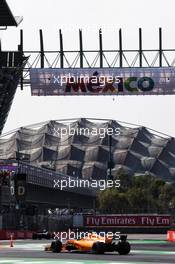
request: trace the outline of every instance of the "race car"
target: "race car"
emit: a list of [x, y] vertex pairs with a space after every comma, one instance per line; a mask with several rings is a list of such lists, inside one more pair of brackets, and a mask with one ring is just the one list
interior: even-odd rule
[[54, 253], [58, 253], [62, 252], [71, 251], [91, 252], [97, 254], [103, 254], [106, 252], [117, 252], [121, 255], [125, 255], [130, 253], [131, 248], [130, 244], [127, 240], [127, 235], [120, 235], [118, 239], [117, 240], [115, 236], [109, 237], [105, 236], [105, 237], [97, 235], [96, 233], [88, 233], [85, 237], [78, 239], [70, 239], [63, 243], [59, 240], [58, 239], [53, 241], [50, 245], [45, 246], [45, 251], [49, 251]]
[[41, 231], [43, 232], [36, 232], [32, 234], [32, 238], [35, 239], [49, 239], [54, 238], [54, 235], [45, 230]]

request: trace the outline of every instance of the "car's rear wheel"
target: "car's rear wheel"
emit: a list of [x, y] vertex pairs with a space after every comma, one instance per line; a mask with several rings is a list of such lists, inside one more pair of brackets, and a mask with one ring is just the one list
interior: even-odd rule
[[51, 244], [51, 248], [53, 253], [60, 253], [62, 249], [62, 242], [58, 240], [57, 241], [53, 241]]
[[92, 251], [96, 254], [104, 254], [106, 250], [106, 248], [105, 243], [101, 242], [95, 242], [92, 247]]
[[37, 239], [37, 234], [35, 233], [32, 234], [32, 239]]
[[47, 240], [51, 239], [51, 234], [49, 232], [46, 236], [46, 239], [49, 239]]
[[129, 254], [130, 250], [131, 250], [131, 246], [130, 246], [129, 242], [125, 241], [119, 241], [117, 245], [116, 246], [116, 252], [117, 250], [120, 255], [125, 255]]

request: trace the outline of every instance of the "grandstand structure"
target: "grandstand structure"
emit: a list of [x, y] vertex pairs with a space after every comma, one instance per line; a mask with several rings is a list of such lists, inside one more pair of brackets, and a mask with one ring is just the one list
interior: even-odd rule
[[14, 16], [11, 11], [6, 1], [7, 0], [1, 0], [0, 7], [0, 30], [5, 30], [8, 28], [6, 27], [12, 26], [16, 26], [16, 27], [22, 22], [23, 18], [20, 16]]
[[[1, 133], [8, 115], [17, 87], [27, 60], [27, 59], [21, 51], [21, 45], [18, 46], [18, 50], [16, 51], [2, 51], [1, 46], [1, 40], [0, 43], [0, 133]], [[6, 1], [5, 0], [1, 0], [0, 5], [0, 30], [4, 30], [8, 28], [6, 27], [13, 26], [18, 26], [18, 24], [22, 21], [22, 17], [14, 17]]]
[[[111, 172], [114, 177], [121, 169], [132, 175], [150, 174], [172, 183], [175, 181], [175, 138], [157, 132], [147, 128], [129, 124], [115, 120], [91, 119], [80, 118], [81, 119], [53, 120], [20, 128], [12, 132], [5, 134], [0, 137], [0, 160], [22, 160], [31, 165], [42, 167], [77, 178], [90, 179], [106, 179], [109, 167], [109, 161], [112, 161]], [[109, 136], [106, 132], [109, 128], [113, 130], [113, 134]]]
[[17, 51], [18, 52], [0, 52], [0, 133], [1, 133], [8, 115], [10, 108], [14, 98], [19, 81], [20, 78], [27, 58]]

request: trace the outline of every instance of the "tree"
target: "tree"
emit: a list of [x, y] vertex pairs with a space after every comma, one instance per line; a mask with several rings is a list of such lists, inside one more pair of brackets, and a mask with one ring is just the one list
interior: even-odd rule
[[158, 199], [163, 187], [164, 187], [166, 183], [162, 180], [160, 179], [154, 179], [156, 180], [152, 181], [150, 188], [150, 191], [152, 195], [154, 198], [154, 199]]
[[159, 212], [163, 213], [167, 213], [170, 209], [175, 208], [175, 189], [173, 185], [167, 183], [161, 179], [156, 178], [151, 175], [145, 175], [133, 176], [129, 175], [123, 170], [119, 170], [117, 174], [114, 177], [114, 179], [120, 179], [121, 186], [119, 189], [114, 187], [105, 190], [100, 192], [97, 199], [98, 203], [98, 207], [101, 212], [106, 213], [155, 213]]
[[121, 168], [121, 170], [120, 168], [116, 174], [115, 176], [114, 174], [114, 179], [120, 180], [121, 188], [120, 186], [120, 191], [125, 191], [132, 187], [132, 175], [129, 175], [128, 172], [127, 174], [125, 170]]
[[98, 194], [98, 198], [97, 198], [100, 211], [106, 213], [126, 213], [128, 209], [129, 205], [128, 198], [127, 200], [127, 195], [124, 193], [119, 192], [116, 188], [111, 188], [113, 189], [109, 189], [102, 191]]
[[159, 195], [159, 199], [162, 204], [162, 206], [166, 209], [167, 207], [168, 209], [170, 205], [172, 200], [175, 195], [175, 190], [173, 186], [169, 184], [165, 184], [161, 189], [161, 191]]

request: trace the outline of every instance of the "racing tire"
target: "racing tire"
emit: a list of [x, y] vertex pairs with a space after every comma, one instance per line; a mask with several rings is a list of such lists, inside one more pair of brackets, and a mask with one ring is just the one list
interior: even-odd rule
[[55, 241], [52, 241], [51, 245], [51, 249], [53, 253], [60, 253], [62, 249], [62, 242], [59, 240]]
[[106, 248], [105, 243], [101, 242], [95, 242], [92, 247], [92, 252], [96, 254], [104, 254], [106, 250]]
[[34, 240], [38, 238], [37, 234], [35, 233], [32, 234], [32, 239], [34, 239]]
[[45, 238], [49, 240], [50, 238], [51, 240], [51, 235], [52, 234], [48, 233]]
[[116, 246], [116, 252], [117, 250], [120, 255], [125, 255], [129, 254], [130, 250], [131, 250], [131, 246], [130, 246], [129, 242], [125, 241], [119, 241], [117, 245]]

